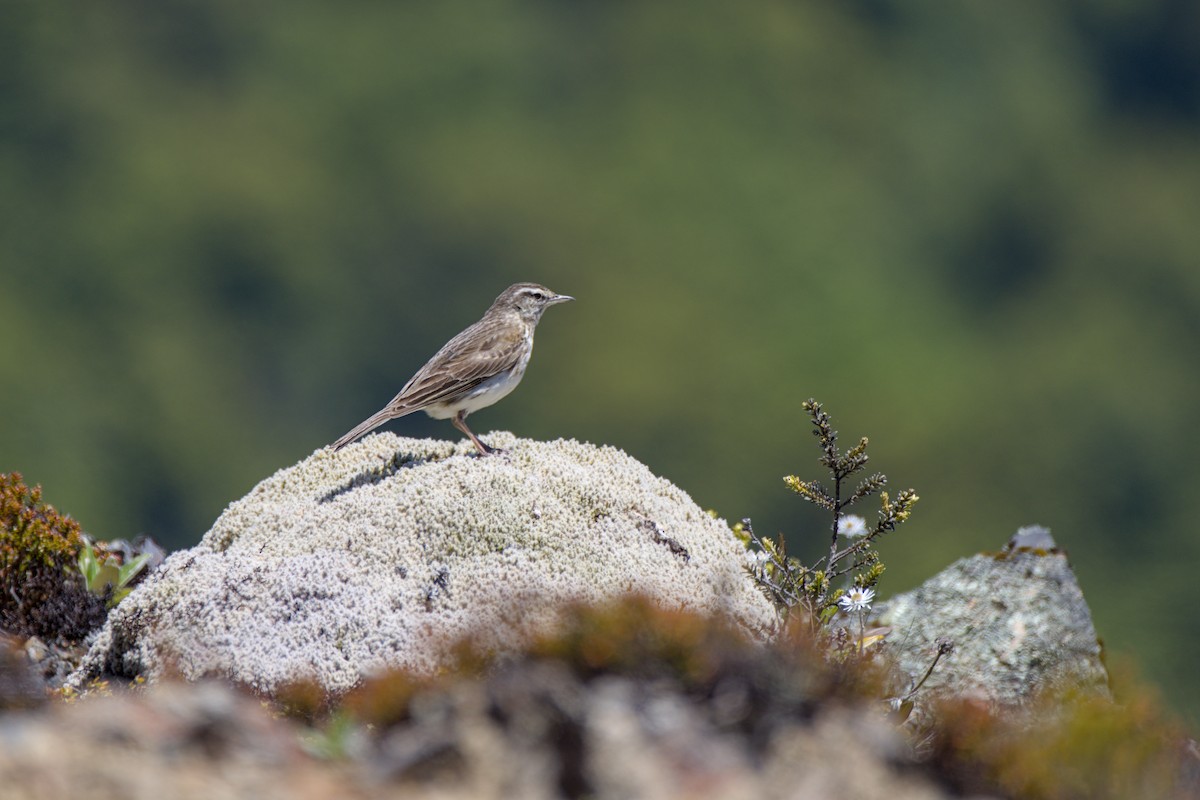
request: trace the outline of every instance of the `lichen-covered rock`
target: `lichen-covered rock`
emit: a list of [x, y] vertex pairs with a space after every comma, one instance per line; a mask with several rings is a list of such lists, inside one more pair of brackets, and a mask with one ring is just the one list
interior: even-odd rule
[[531, 632], [553, 621], [567, 602], [599, 602], [626, 593], [640, 593], [665, 606], [727, 614], [748, 630], [765, 633], [773, 621], [773, 610], [742, 569], [744, 550], [725, 524], [700, 510], [685, 493], [619, 450], [570, 441], [542, 443], [493, 432], [484, 439], [508, 452], [480, 459], [468, 443], [405, 439], [388, 434], [373, 436], [338, 453], [322, 450], [265, 480], [225, 511], [196, 548], [175, 553], [113, 612], [73, 681], [77, 686], [96, 674], [222, 676], [268, 692], [297, 679], [312, 679], [334, 693], [351, 688], [365, 673], [387, 666], [431, 674], [447, 664], [450, 645], [469, 636], [477, 647], [502, 651], [520, 645]]
[[1086, 602], [1065, 554], [1058, 550], [1046, 529], [1033, 526], [1021, 529], [1002, 552], [962, 558], [918, 587], [877, 606], [871, 623], [892, 627], [887, 642], [901, 672], [916, 683], [934, 661], [939, 639], [949, 639], [954, 650], [940, 659], [916, 698], [915, 718], [921, 718], [932, 700], [940, 697], [975, 698], [995, 708], [1019, 708], [1046, 692], [1070, 692], [1110, 696], [1098, 638]]

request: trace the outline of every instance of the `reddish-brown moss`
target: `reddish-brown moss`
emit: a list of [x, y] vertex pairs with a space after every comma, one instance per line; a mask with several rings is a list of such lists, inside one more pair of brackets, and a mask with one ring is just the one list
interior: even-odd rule
[[[645, 598], [631, 597], [596, 606], [581, 605], [567, 610], [560, 625], [534, 639], [520, 652], [497, 657], [463, 642], [456, 650], [456, 667], [429, 678], [395, 669], [373, 676], [343, 698], [334, 700], [330, 707], [348, 712], [354, 719], [384, 728], [407, 721], [414, 698], [444, 691], [459, 681], [490, 681], [500, 672], [514, 674], [552, 663], [583, 684], [601, 676], [620, 676], [639, 681], [667, 684], [701, 702], [718, 692], [734, 690], [746, 699], [746, 714], [737, 724], [750, 728], [770, 727], [782, 719], [801, 714], [818, 702], [877, 696], [880, 690], [880, 670], [868, 657], [835, 664], [817, 650], [801, 625], [769, 647], [748, 637], [723, 620], [687, 611], [665, 609]], [[308, 719], [319, 705], [311, 697], [299, 703], [289, 691], [282, 705], [295, 716]]]
[[412, 700], [421, 694], [435, 692], [439, 684], [439, 679], [413, 675], [401, 670], [391, 670], [372, 677], [346, 696], [341, 708], [359, 721], [381, 728], [393, 726], [410, 719]]
[[26, 487], [20, 473], [0, 473], [0, 627], [14, 634], [77, 640], [102, 623], [106, 615], [104, 599], [88, 592], [75, 565], [83, 541], [78, 523], [42, 502], [41, 486]]
[[928, 762], [943, 779], [965, 793], [983, 793], [1027, 800], [1117, 800], [1128, 798], [1194, 798], [1195, 781], [1187, 776], [1200, 765], [1188, 752], [1189, 740], [1182, 726], [1165, 713], [1145, 685], [1132, 688], [1119, 703], [1091, 696], [1081, 698], [1047, 697], [1021, 714], [993, 712], [980, 702], [960, 701], [943, 704], [939, 710], [936, 726], [928, 733]]
[[[277, 711], [285, 716], [311, 724], [327, 716], [331, 711], [336, 698], [327, 694], [322, 686], [315, 679], [299, 679], [288, 682], [275, 691], [273, 698]], [[249, 692], [254, 693], [249, 687], [245, 687]]]

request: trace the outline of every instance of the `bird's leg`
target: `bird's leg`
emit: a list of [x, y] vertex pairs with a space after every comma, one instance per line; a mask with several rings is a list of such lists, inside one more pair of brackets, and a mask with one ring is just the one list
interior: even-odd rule
[[496, 448], [492, 448], [483, 443], [467, 426], [465, 420], [466, 415], [465, 411], [459, 411], [452, 419], [452, 424], [460, 431], [466, 434], [471, 440], [479, 451], [480, 457], [503, 452], [502, 450]]

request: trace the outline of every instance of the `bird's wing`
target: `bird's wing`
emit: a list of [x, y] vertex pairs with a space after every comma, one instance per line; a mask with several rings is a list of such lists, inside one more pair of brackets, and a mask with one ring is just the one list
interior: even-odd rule
[[452, 339], [412, 378], [389, 404], [392, 409], [414, 411], [433, 405], [469, 391], [486, 381], [516, 367], [524, 350], [524, 333], [511, 325], [484, 328], [473, 326]]

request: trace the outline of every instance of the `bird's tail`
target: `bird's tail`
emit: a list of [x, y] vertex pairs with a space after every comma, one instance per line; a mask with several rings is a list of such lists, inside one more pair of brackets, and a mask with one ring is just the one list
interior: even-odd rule
[[397, 413], [389, 406], [369, 417], [329, 446], [331, 450], [336, 451], [353, 442], [389, 420], [411, 413], [411, 410]]

